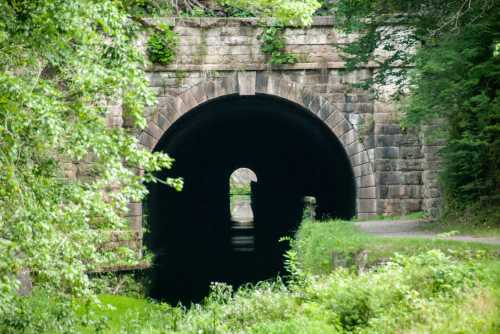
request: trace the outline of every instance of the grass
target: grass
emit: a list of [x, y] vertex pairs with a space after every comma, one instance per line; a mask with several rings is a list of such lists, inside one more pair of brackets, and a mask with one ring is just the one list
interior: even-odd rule
[[360, 219], [356, 218], [357, 219], [353, 219], [353, 221], [364, 221], [371, 220], [375, 221], [402, 220], [418, 220], [427, 218], [425, 212], [417, 211], [419, 212], [414, 212], [404, 215], [378, 215]]
[[397, 253], [407, 255], [416, 255], [434, 249], [438, 249], [457, 258], [467, 259], [481, 253], [490, 258], [496, 258], [500, 256], [500, 245], [492, 245], [468, 242], [438, 239], [408, 238], [391, 238], [375, 236], [361, 231], [351, 222], [336, 220], [325, 222], [304, 222], [297, 235], [296, 248], [299, 256], [299, 260], [304, 268], [314, 274], [324, 274], [332, 271], [332, 252], [353, 256], [365, 250], [368, 254], [368, 265], [373, 265], [381, 262]]
[[[287, 285], [278, 279], [244, 287], [235, 292], [227, 285], [215, 283], [211, 293], [203, 303], [192, 305], [188, 308], [176, 307], [141, 298], [105, 294], [98, 296], [102, 306], [92, 304], [87, 308], [79, 306], [80, 318], [87, 318], [85, 326], [68, 320], [65, 324], [76, 324], [71, 327], [58, 326], [61, 316], [70, 316], [62, 308], [47, 312], [50, 298], [36, 295], [24, 300], [26, 308], [7, 322], [0, 320], [0, 332], [4, 333], [2, 323], [22, 324], [26, 330], [5, 333], [137, 333], [145, 334], [176, 333], [318, 334], [379, 333], [466, 333], [500, 333], [500, 246], [442, 240], [399, 238], [382, 238], [359, 231], [353, 222], [330, 221], [322, 223], [305, 222], [300, 229], [287, 258], [293, 277]], [[357, 254], [361, 251], [368, 252], [369, 267], [360, 273], [349, 266], [332, 268], [332, 252], [350, 256]], [[44, 322], [52, 324], [44, 328]]]
[[397, 258], [394, 262], [359, 275], [347, 270], [338, 270], [327, 275], [309, 276], [304, 280], [286, 288], [281, 282], [264, 282], [257, 286], [244, 288], [232, 295], [228, 286], [218, 285], [203, 304], [186, 309], [175, 308], [143, 300], [118, 296], [102, 296], [100, 300], [114, 307], [100, 312], [109, 318], [108, 327], [103, 333], [252, 333], [256, 334], [301, 333], [410, 333], [497, 333], [500, 328], [500, 265], [498, 261], [484, 259], [474, 264], [453, 260], [440, 252], [432, 251], [415, 256]]
[[455, 221], [447, 221], [440, 220], [436, 221], [430, 222], [423, 225], [422, 230], [435, 232], [438, 233], [452, 233], [455, 235], [468, 235], [478, 237], [493, 237], [500, 238], [500, 225], [496, 224], [471, 224], [467, 222]]

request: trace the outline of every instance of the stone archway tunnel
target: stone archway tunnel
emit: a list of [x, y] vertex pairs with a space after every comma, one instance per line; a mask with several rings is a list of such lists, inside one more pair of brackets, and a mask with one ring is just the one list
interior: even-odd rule
[[[254, 282], [274, 277], [283, 270], [283, 254], [287, 245], [278, 241], [281, 237], [293, 234], [302, 218], [302, 198], [307, 195], [315, 196], [318, 202], [317, 215], [345, 218], [352, 218], [356, 212], [356, 186], [351, 163], [341, 143], [327, 125], [311, 112], [292, 102], [273, 96], [262, 94], [243, 96], [232, 94], [208, 101], [189, 111], [172, 124], [160, 139], [155, 149], [167, 152], [176, 158], [174, 170], [168, 172], [170, 176], [183, 176], [185, 183], [183, 191], [178, 193], [161, 184], [152, 184], [147, 210], [150, 220], [148, 243], [157, 256], [153, 268], [153, 296], [173, 302], [199, 300], [206, 295], [210, 282], [223, 281], [237, 286], [245, 282]], [[252, 205], [254, 217], [254, 249], [249, 252], [238, 252], [231, 243], [232, 234], [229, 202], [229, 176], [241, 166], [255, 171], [258, 181], [252, 192]]]

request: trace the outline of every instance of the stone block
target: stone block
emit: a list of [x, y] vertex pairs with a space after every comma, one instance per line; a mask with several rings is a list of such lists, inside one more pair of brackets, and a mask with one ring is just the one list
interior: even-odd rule
[[438, 160], [430, 160], [424, 159], [422, 162], [423, 168], [426, 170], [440, 170], [442, 167], [442, 161]]
[[222, 80], [222, 85], [224, 88], [227, 94], [237, 94], [238, 92], [238, 82], [237, 78], [236, 73], [234, 73], [224, 77]]
[[373, 199], [360, 199], [357, 201], [358, 207], [358, 212], [361, 213], [369, 213], [376, 212], [377, 210], [377, 200]]
[[142, 216], [142, 203], [138, 202], [128, 203], [128, 215], [129, 217], [136, 216]]
[[398, 172], [377, 172], [377, 177], [378, 181], [377, 184], [382, 185], [397, 185], [404, 184], [403, 181], [402, 173]]
[[402, 140], [404, 136], [400, 134], [396, 134], [398, 135], [379, 135], [375, 136], [375, 145], [380, 147], [384, 147], [391, 146], [396, 147], [400, 146]]
[[143, 131], [139, 137], [139, 141], [143, 146], [152, 151], [154, 148], [157, 142], [154, 137], [153, 137], [148, 133], [144, 131]]
[[377, 212], [360, 212], [356, 214], [357, 218], [363, 220], [367, 220], [369, 219], [377, 216]]
[[356, 141], [358, 141], [358, 137], [356, 131], [352, 128], [350, 128], [349, 131], [346, 132], [339, 138], [344, 145], [344, 147], [345, 147]]
[[422, 172], [418, 171], [414, 172], [405, 172], [401, 175], [403, 175], [403, 184], [410, 185], [418, 185], [422, 184]]
[[354, 142], [348, 145], [346, 150], [349, 156], [352, 156], [364, 150], [364, 148], [363, 144], [358, 141], [354, 141]]
[[400, 148], [400, 157], [403, 159], [418, 159], [423, 158], [423, 155], [420, 146], [404, 146]]
[[429, 182], [427, 181], [437, 180], [439, 176], [440, 171], [430, 170], [426, 170], [422, 172], [422, 178], [425, 183]]
[[334, 111], [334, 110], [330, 104], [330, 103], [325, 100], [325, 101], [322, 105], [317, 115], [321, 120], [326, 121]]
[[239, 94], [242, 95], [255, 95], [256, 91], [256, 72], [252, 71], [250, 72], [238, 72], [237, 77], [238, 75], [238, 80]]
[[359, 165], [370, 162], [370, 160], [366, 151], [362, 151], [361, 153], [355, 154], [350, 157], [351, 161], [351, 164], [354, 166]]
[[401, 129], [399, 125], [400, 124], [377, 124], [376, 122], [375, 127], [375, 133], [378, 135], [392, 135], [399, 134], [401, 133]]
[[398, 160], [392, 159], [376, 159], [374, 163], [375, 165], [375, 171], [394, 171], [398, 170]]
[[376, 187], [368, 187], [366, 188], [359, 188], [358, 191], [358, 198], [361, 199], [375, 199], [377, 196], [376, 191]]
[[423, 160], [419, 159], [401, 159], [397, 160], [397, 170], [402, 171], [419, 171], [423, 170]]
[[142, 233], [142, 216], [130, 216], [132, 217], [128, 217], [129, 224], [129, 228], [133, 231], [140, 233]]
[[146, 132], [150, 135], [157, 141], [160, 139], [163, 134], [163, 130], [154, 122], [149, 122], [147, 127], [143, 130]]
[[372, 187], [376, 185], [375, 182], [375, 176], [372, 174], [368, 175], [361, 176], [358, 178], [359, 180], [360, 187], [364, 188], [368, 187]]
[[440, 198], [441, 196], [441, 192], [439, 188], [437, 187], [430, 187], [424, 186], [423, 195], [424, 198]]
[[379, 188], [379, 197], [385, 199], [420, 199], [422, 196], [422, 187], [418, 185], [381, 185]]
[[417, 212], [421, 210], [422, 208], [422, 200], [418, 199], [405, 199], [407, 200], [403, 200], [401, 204], [401, 208], [402, 214], [407, 214], [413, 212]]
[[268, 73], [263, 71], [258, 71], [256, 74], [256, 92], [259, 93], [265, 93], [267, 92], [268, 82]]
[[422, 152], [427, 156], [429, 155], [434, 156], [438, 156], [440, 151], [443, 149], [443, 146], [432, 146], [424, 145], [422, 148]]
[[371, 168], [371, 164], [370, 163], [366, 163], [361, 165], [355, 166], [353, 168], [354, 176], [358, 177], [360, 176], [369, 175], [373, 173]]
[[397, 113], [397, 109], [395, 105], [396, 104], [385, 102], [386, 101], [375, 100], [373, 104], [374, 108], [374, 112], [377, 114], [386, 114], [391, 116], [388, 119], [380, 120], [384, 123], [395, 123], [395, 116]]
[[349, 131], [350, 127], [349, 123], [345, 120], [343, 120], [335, 126], [332, 130], [337, 137], [338, 138], [340, 139], [345, 132]]
[[401, 201], [399, 200], [384, 199], [381, 199], [377, 200], [377, 212], [378, 214], [389, 215], [397, 215], [401, 214], [402, 211], [401, 206]]
[[352, 112], [362, 114], [369, 114], [373, 113], [373, 104], [371, 103], [353, 103], [353, 105]]
[[205, 87], [204, 85], [197, 85], [193, 87], [190, 90], [191, 93], [198, 105], [208, 100], [208, 99]]
[[334, 108], [334, 110], [326, 120], [326, 123], [330, 128], [331, 129], [335, 128], [337, 125], [343, 121], [345, 121], [345, 117], [344, 114], [339, 111], [336, 111]]
[[380, 159], [395, 159], [399, 158], [400, 151], [400, 147], [376, 147], [375, 150], [375, 157], [377, 160]]
[[353, 103], [344, 103], [343, 106], [342, 112], [346, 113], [350, 113], [354, 111]]
[[310, 101], [309, 105], [307, 107], [310, 111], [317, 115], [318, 115], [322, 105], [324, 102], [323, 98], [321, 96], [315, 95], [314, 95]]

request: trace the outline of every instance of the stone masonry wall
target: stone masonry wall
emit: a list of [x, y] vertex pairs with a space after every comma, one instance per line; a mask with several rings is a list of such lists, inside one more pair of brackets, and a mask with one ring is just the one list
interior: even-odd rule
[[[286, 28], [287, 51], [297, 54], [299, 62], [293, 65], [270, 66], [261, 51], [258, 36], [262, 30], [254, 19], [212, 18], [171, 19], [164, 20], [173, 26], [180, 39], [175, 62], [167, 66], [152, 65], [147, 71], [151, 86], [158, 96], [156, 105], [146, 110], [150, 126], [140, 135], [141, 143], [151, 149], [170, 125], [191, 108], [211, 98], [229, 93], [249, 94], [262, 92], [275, 94], [303, 105], [324, 120], [340, 138], [349, 154], [358, 185], [358, 216], [363, 217], [378, 215], [401, 214], [425, 209], [431, 212], [435, 207], [439, 197], [435, 176], [438, 165], [430, 147], [423, 145], [418, 134], [404, 133], [400, 130], [397, 108], [387, 99], [373, 100], [371, 92], [353, 88], [349, 85], [372, 76], [377, 67], [372, 64], [354, 72], [346, 72], [338, 49], [334, 44], [348, 43], [355, 37], [345, 35], [335, 30], [333, 17], [317, 17], [310, 28]], [[136, 229], [141, 226], [141, 203], [131, 203], [131, 223]], [[267, 87], [259, 92], [259, 78], [265, 78]], [[144, 48], [145, 36], [140, 47]], [[338, 118], [334, 125], [332, 118]]]

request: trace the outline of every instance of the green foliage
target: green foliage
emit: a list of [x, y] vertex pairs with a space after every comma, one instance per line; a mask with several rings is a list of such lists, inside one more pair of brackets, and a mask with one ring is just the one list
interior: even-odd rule
[[499, 267], [488, 263], [478, 265], [467, 262], [457, 261], [436, 249], [413, 256], [396, 255], [375, 269], [359, 274], [341, 269], [327, 275], [317, 276], [309, 275], [302, 285], [287, 286], [279, 280], [259, 283], [255, 286], [246, 286], [233, 293], [230, 286], [219, 283], [213, 285], [211, 293], [201, 305], [193, 305], [189, 308], [173, 307], [120, 296], [102, 296], [101, 301], [114, 307], [92, 308], [96, 315], [109, 319], [105, 333], [163, 333], [256, 333], [416, 333], [494, 333], [498, 326], [498, 313], [500, 306], [495, 300]]
[[[153, 172], [172, 166], [173, 159], [162, 153], [152, 153], [142, 148], [134, 134], [147, 124], [143, 116], [144, 106], [153, 102], [153, 95], [144, 74], [144, 57], [134, 45], [134, 40], [141, 27], [134, 23], [120, 1], [49, 0], [45, 1], [0, 1], [0, 140], [1, 144], [0, 155], [0, 319], [23, 311], [23, 300], [16, 297], [17, 275], [22, 269], [29, 269], [35, 285], [57, 299], [92, 294], [86, 272], [98, 266], [119, 262], [130, 264], [137, 262], [137, 253], [126, 247], [111, 249], [104, 247], [110, 231], [128, 231], [127, 213], [128, 203], [140, 201], [146, 193], [144, 182], [156, 181]], [[133, 128], [109, 127], [107, 115], [115, 104], [123, 106], [123, 114]], [[161, 182], [180, 187], [178, 180], [168, 179]]]
[[363, 251], [368, 254], [367, 265], [371, 266], [387, 260], [395, 253], [411, 256], [435, 249], [439, 250], [456, 259], [465, 260], [477, 258], [494, 258], [498, 252], [500, 247], [495, 245], [476, 244], [457, 241], [445, 240], [437, 238], [432, 239], [414, 238], [391, 238], [379, 237], [362, 232], [356, 227], [354, 223], [337, 220], [323, 222], [304, 222], [297, 233], [296, 241], [292, 245], [297, 255], [298, 264], [303, 271], [314, 274], [325, 274], [330, 272], [334, 269], [332, 265], [332, 256], [333, 252], [343, 256], [348, 267], [356, 265], [355, 260], [356, 255]]
[[149, 36], [147, 47], [148, 56], [151, 62], [166, 65], [170, 64], [175, 58], [177, 45], [178, 45], [178, 37], [174, 31], [170, 27], [166, 26], [162, 27], [162, 31], [155, 32]]
[[90, 300], [81, 299], [78, 303], [65, 297], [49, 294], [39, 289], [35, 289], [30, 297], [16, 297], [16, 303], [17, 307], [7, 310], [0, 318], [0, 332], [5, 334], [34, 333], [81, 333], [81, 328], [87, 328], [91, 329], [93, 333], [100, 333], [106, 326], [106, 319], [91, 312], [82, 312], [85, 308], [88, 309]]
[[291, 53], [285, 52], [286, 43], [285, 39], [283, 35], [285, 29], [281, 26], [271, 26], [263, 28], [262, 34], [257, 38], [262, 41], [261, 48], [263, 53], [269, 56], [269, 62], [274, 65], [293, 64], [297, 62], [297, 56]]
[[[498, 95], [500, 88], [500, 58], [497, 50], [500, 37], [500, 4], [496, 1], [483, 0], [470, 3], [461, 0], [451, 1], [349, 1], [345, 0], [335, 4], [339, 26], [346, 32], [358, 33], [360, 37], [352, 44], [340, 46], [346, 52], [348, 66], [353, 69], [370, 60], [379, 64], [380, 68], [367, 84], [393, 85], [397, 88], [395, 98], [402, 98], [402, 108], [406, 116], [403, 121], [403, 127], [431, 126], [430, 130], [436, 143], [447, 143], [441, 153], [443, 160], [443, 169], [441, 176], [448, 212], [458, 211], [463, 212], [473, 204], [480, 211], [489, 207], [498, 209], [500, 202], [498, 191], [500, 184], [500, 99]], [[435, 129], [438, 123], [441, 129]]]
[[150, 16], [154, 15], [159, 16], [171, 16], [174, 12], [174, 8], [171, 1], [167, 0], [120, 0], [116, 2], [116, 6], [121, 6], [127, 12], [133, 15], [144, 16]]
[[216, 13], [208, 8], [204, 7], [196, 6], [188, 10], [182, 11], [180, 14], [181, 17], [212, 17], [216, 16]]
[[256, 15], [246, 9], [237, 7], [233, 5], [231, 5], [232, 1], [222, 0], [217, 0], [217, 3], [222, 7], [225, 14], [230, 17], [243, 17], [241, 18], [249, 17], [253, 17]]
[[[498, 258], [498, 248], [462, 243], [434, 243], [426, 240], [417, 248], [411, 239], [385, 238], [381, 239], [360, 233], [350, 222], [335, 221], [327, 223], [304, 223], [297, 240], [285, 239], [292, 242], [292, 250], [288, 253], [287, 261], [292, 277], [287, 284], [279, 279], [242, 287], [236, 291], [226, 284], [214, 283], [209, 294], [201, 304], [194, 304], [188, 308], [158, 303], [136, 298], [107, 294], [99, 297], [100, 303], [89, 303], [85, 300], [53, 304], [48, 295], [38, 293], [23, 299], [22, 311], [11, 311], [6, 318], [0, 318], [0, 332], [13, 333], [157, 333], [327, 333], [475, 333], [496, 333], [500, 327], [500, 262]], [[397, 248], [391, 248], [389, 257], [378, 254], [377, 264], [360, 273], [344, 268], [313, 274], [303, 260], [304, 250], [327, 245], [319, 237], [334, 239], [320, 256], [330, 258], [331, 249], [350, 251], [363, 247], [370, 249], [383, 248], [389, 242], [399, 243]], [[409, 255], [394, 254], [395, 249]], [[483, 249], [492, 251], [488, 257]], [[434, 248], [442, 248], [445, 252]]]
[[230, 187], [230, 195], [251, 195], [251, 189], [250, 184], [241, 185], [231, 184]]
[[316, 0], [222, 0], [218, 3], [228, 7], [237, 8], [246, 12], [253, 13], [258, 17], [266, 19], [267, 18], [275, 20], [278, 24], [289, 25], [307, 26], [311, 24], [313, 15], [320, 6], [319, 2]]
[[93, 277], [91, 277], [92, 290], [97, 294], [102, 295], [104, 294], [128, 296], [137, 298], [146, 297], [146, 289], [148, 284], [146, 276], [141, 274], [140, 272], [126, 273], [120, 272], [114, 273], [107, 273], [97, 274]]

